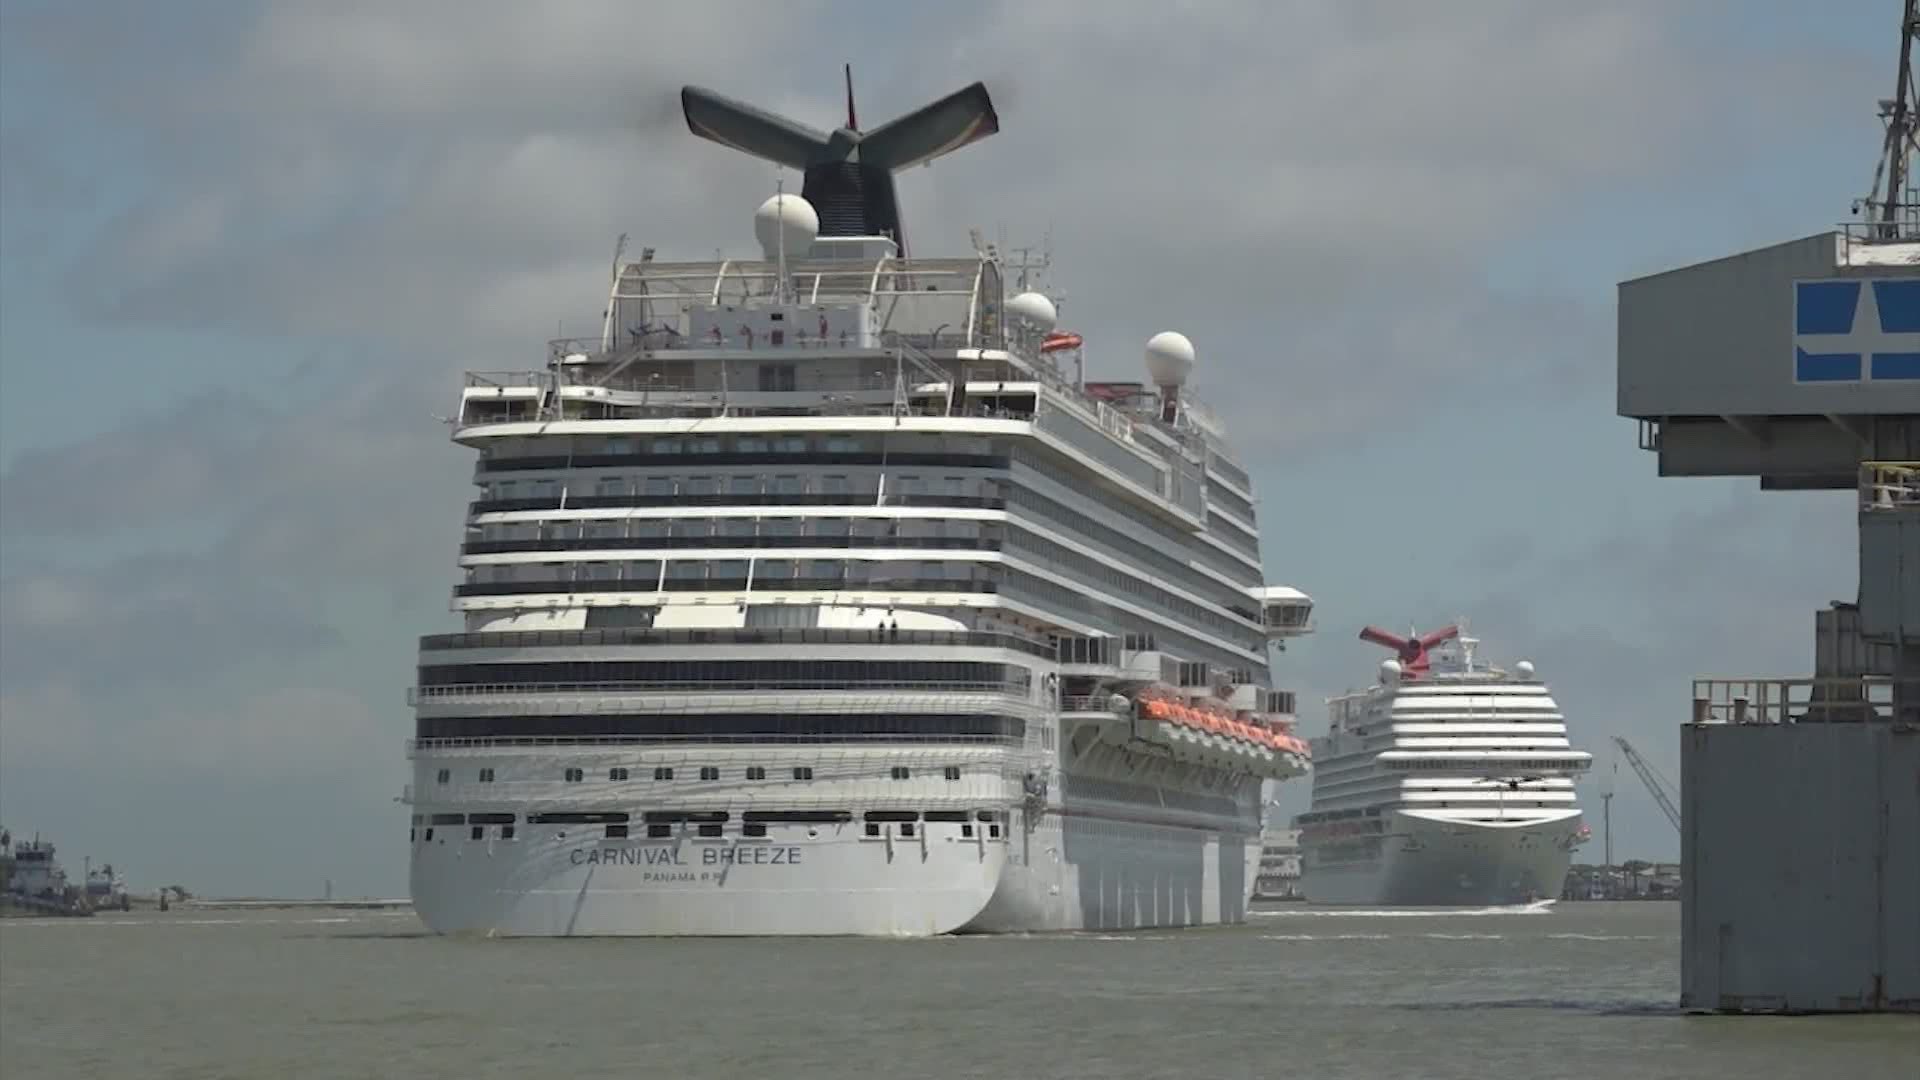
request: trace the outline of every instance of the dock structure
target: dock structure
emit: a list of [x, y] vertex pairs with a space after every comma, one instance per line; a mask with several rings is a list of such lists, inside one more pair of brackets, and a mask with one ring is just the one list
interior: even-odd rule
[[[1681, 1005], [1692, 1011], [1785, 1012], [1920, 1011], [1920, 206], [1897, 176], [1863, 223], [1622, 283], [1618, 292], [1618, 412], [1639, 421], [1640, 446], [1656, 455], [1661, 477], [1752, 476], [1768, 491], [1856, 490], [1859, 570], [1858, 600], [1816, 613], [1812, 676], [1697, 679], [1681, 721], [1682, 919]], [[1912, 146], [1910, 118], [1896, 148], [1902, 162]]]

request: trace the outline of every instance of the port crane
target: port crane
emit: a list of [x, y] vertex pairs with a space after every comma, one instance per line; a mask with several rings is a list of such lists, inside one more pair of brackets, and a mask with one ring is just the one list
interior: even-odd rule
[[1676, 830], [1681, 830], [1681, 817], [1669, 792], [1669, 787], [1655, 770], [1638, 752], [1626, 738], [1615, 735], [1613, 740]]

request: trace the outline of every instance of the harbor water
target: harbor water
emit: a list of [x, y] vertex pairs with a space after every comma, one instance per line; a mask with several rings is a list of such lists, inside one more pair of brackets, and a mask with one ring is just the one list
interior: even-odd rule
[[1699, 1017], [1677, 1012], [1679, 913], [1671, 903], [1572, 903], [1537, 909], [1344, 911], [1283, 904], [1260, 907], [1246, 926], [1191, 931], [900, 940], [463, 940], [427, 935], [410, 911], [210, 910], [0, 921], [0, 1072], [8, 1076], [203, 1080], [283, 1076], [449, 1078], [592, 1076], [753, 1078], [874, 1077], [1082, 1078], [1677, 1077], [1912, 1079], [1920, 1054], [1920, 1020], [1903, 1016]]

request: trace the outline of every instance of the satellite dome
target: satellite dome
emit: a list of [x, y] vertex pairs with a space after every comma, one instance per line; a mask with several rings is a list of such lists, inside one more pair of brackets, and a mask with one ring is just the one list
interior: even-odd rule
[[1194, 364], [1195, 350], [1190, 340], [1180, 332], [1167, 331], [1154, 335], [1146, 345], [1146, 364], [1150, 376], [1158, 386], [1178, 386], [1184, 384]]
[[1535, 665], [1529, 661], [1521, 660], [1515, 666], [1515, 671], [1519, 678], [1524, 679], [1532, 679], [1535, 674]]
[[1381, 662], [1379, 669], [1380, 678], [1382, 683], [1392, 683], [1398, 681], [1402, 672], [1402, 667], [1397, 660], [1389, 659]]
[[1018, 294], [1007, 301], [1007, 310], [1010, 315], [1042, 332], [1049, 331], [1057, 324], [1057, 309], [1050, 299], [1041, 293], [1029, 291]]
[[755, 234], [768, 261], [774, 261], [781, 251], [783, 242], [787, 257], [803, 257], [819, 234], [820, 223], [816, 210], [801, 196], [782, 193], [769, 198], [756, 211], [754, 217]]

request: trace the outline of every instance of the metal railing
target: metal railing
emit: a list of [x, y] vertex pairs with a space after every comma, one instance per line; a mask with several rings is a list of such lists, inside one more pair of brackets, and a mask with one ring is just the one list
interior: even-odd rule
[[1695, 679], [1693, 685], [1692, 724], [1772, 725], [1802, 723], [1899, 723], [1920, 725], [1920, 679], [1898, 679], [1881, 676], [1796, 678]]
[[657, 680], [634, 682], [566, 682], [476, 683], [408, 687], [407, 704], [481, 697], [514, 697], [559, 694], [628, 695], [668, 693], [727, 694], [742, 693], [831, 693], [857, 695], [879, 692], [903, 692], [946, 695], [971, 694], [1014, 698], [1023, 701], [1032, 695], [1030, 687], [1016, 683], [996, 681], [875, 681], [773, 679], [765, 680]]
[[585, 537], [466, 541], [460, 548], [464, 555], [612, 550], [627, 551], [676, 550], [750, 550], [776, 552], [791, 549], [875, 549], [999, 551], [1003, 545], [999, 539], [976, 537], [890, 536], [719, 535], [715, 536]]
[[[1844, 266], [1884, 264], [1892, 260], [1874, 257], [1877, 252], [1886, 252], [1890, 245], [1909, 245], [1920, 241], [1920, 208], [1911, 203], [1901, 205], [1894, 221], [1889, 223], [1876, 220], [1843, 222], [1835, 228], [1840, 238], [1839, 262]], [[1886, 235], [1891, 224], [1892, 236]]]
[[761, 575], [750, 580], [746, 577], [677, 578], [670, 575], [663, 579], [559, 579], [464, 583], [453, 588], [454, 598], [532, 595], [574, 595], [602, 593], [719, 592], [731, 593], [766, 592], [873, 593], [905, 596], [910, 593], [999, 593], [1002, 583], [991, 580], [920, 578], [861, 579], [850, 577], [776, 577]]
[[1052, 643], [1001, 632], [859, 629], [689, 629], [612, 628], [608, 629], [481, 632], [431, 635], [419, 639], [422, 651], [492, 648], [571, 647], [613, 645], [679, 646], [801, 644], [816, 645], [930, 645], [1012, 649], [1045, 658], [1053, 658], [1057, 651]]
[[550, 494], [541, 496], [481, 499], [469, 503], [468, 515], [526, 511], [668, 507], [869, 507], [884, 506], [1005, 510], [1008, 502], [1004, 497], [959, 496], [936, 494], [887, 493], [883, 501], [876, 491], [842, 493], [671, 494], [573, 495]]
[[1859, 476], [1860, 511], [1865, 512], [1912, 511], [1920, 508], [1920, 462], [1869, 461], [1861, 463]]
[[[495, 749], [530, 747], [657, 746], [672, 748], [717, 745], [837, 746], [842, 744], [862, 750], [906, 745], [925, 750], [948, 746], [999, 746], [1013, 751], [1023, 748], [1023, 737], [994, 734], [939, 734], [827, 732], [805, 734], [712, 732], [695, 734], [669, 733], [630, 735], [439, 737], [418, 737], [406, 739], [406, 750]], [[782, 761], [779, 765], [806, 764], [805, 761]], [[883, 764], [893, 764], [892, 758], [874, 759]]]

